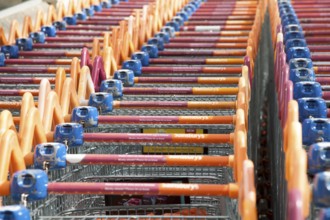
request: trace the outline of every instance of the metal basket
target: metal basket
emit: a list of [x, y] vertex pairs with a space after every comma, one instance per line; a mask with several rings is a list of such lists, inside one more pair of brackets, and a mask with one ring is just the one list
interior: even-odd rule
[[[222, 197], [194, 196], [190, 196], [190, 204], [157, 205], [119, 206], [106, 206], [104, 196], [86, 195], [51, 195], [47, 201], [39, 204], [35, 204], [33, 208], [33, 216], [37, 219], [85, 219], [85, 217], [89, 219], [109, 219], [116, 218], [124, 219], [133, 217], [134, 218], [143, 219], [154, 215], [162, 219], [168, 218], [172, 219], [171, 214], [176, 217], [179, 217], [177, 213], [183, 210], [189, 215], [193, 215], [193, 210], [197, 210], [203, 213], [204, 218], [217, 219], [237, 219], [237, 201]], [[80, 181], [97, 182], [101, 182], [132, 179], [138, 181], [143, 178], [150, 176], [155, 177], [164, 178], [165, 174], [172, 174], [165, 176], [169, 178], [176, 178], [181, 177], [188, 178], [190, 183], [208, 183], [219, 184], [227, 182], [230, 174], [227, 169], [222, 169], [222, 176], [218, 177], [212, 177], [202, 172], [203, 176], [183, 176], [181, 172], [165, 172], [161, 176], [154, 174], [159, 172], [150, 172], [155, 169], [145, 170], [143, 175], [136, 176], [129, 168], [126, 173], [130, 173], [132, 175], [119, 176], [120, 170], [119, 165], [117, 168], [113, 168], [114, 172], [109, 176], [97, 176], [85, 177]], [[203, 217], [195, 215], [198, 220]]]

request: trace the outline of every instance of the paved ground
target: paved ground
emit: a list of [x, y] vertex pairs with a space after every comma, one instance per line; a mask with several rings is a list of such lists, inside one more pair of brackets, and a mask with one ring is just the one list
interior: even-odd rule
[[[44, 9], [42, 10], [47, 11], [48, 5], [47, 3], [41, 0], [34, 0], [24, 1], [23, 3], [17, 4], [22, 1], [20, 0], [9, 0], [11, 1], [6, 1], [7, 5], [11, 4], [16, 6], [10, 7], [0, 11], [0, 26], [8, 33], [11, 23], [14, 19], [18, 20], [20, 24], [22, 24], [25, 16], [31, 16], [32, 20], [36, 17], [37, 11], [40, 9]], [[5, 5], [5, 0], [0, 0], [0, 8], [4, 5]]]

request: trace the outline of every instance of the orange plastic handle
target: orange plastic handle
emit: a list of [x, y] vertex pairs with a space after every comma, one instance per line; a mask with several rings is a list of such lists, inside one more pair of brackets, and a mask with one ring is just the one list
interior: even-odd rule
[[166, 163], [167, 165], [184, 166], [196, 166], [197, 163], [199, 167], [200, 166], [230, 166], [230, 158], [227, 156], [183, 156], [174, 155], [170, 156], [165, 156], [166, 158]]
[[17, 38], [21, 38], [22, 36], [21, 32], [19, 30], [19, 24], [17, 20], [13, 20], [11, 24], [9, 35], [8, 42], [8, 44], [14, 44], [16, 39]]
[[[41, 113], [35, 106], [33, 96], [29, 93], [24, 94], [21, 103], [3, 103], [9, 107], [13, 106], [17, 107], [21, 106], [20, 125], [20, 130], [17, 136], [14, 125], [14, 120], [8, 111], [3, 111], [0, 115], [0, 127], [5, 128], [1, 140], [0, 179], [0, 195], [9, 195], [9, 184], [7, 180], [8, 171], [10, 166], [12, 171], [18, 171], [26, 168], [25, 164], [30, 165], [32, 162], [31, 152], [35, 144], [47, 142], [47, 138], [53, 129], [54, 123], [62, 123], [69, 110], [78, 105], [85, 102], [86, 99], [94, 90], [90, 74], [88, 67], [83, 67], [80, 71], [78, 59], [72, 61], [70, 72], [72, 78], [66, 78], [65, 73], [66, 69], [61, 69], [49, 68], [48, 72], [52, 73], [56, 72], [55, 87], [55, 91], [51, 91], [49, 81], [41, 80], [39, 96], [39, 106]], [[61, 11], [56, 15], [54, 8], [50, 6], [46, 21], [41, 10], [38, 12], [37, 21], [34, 28], [40, 29], [40, 26], [52, 21], [58, 17], [62, 16], [65, 12]], [[171, 0], [172, 4], [168, 4], [171, 9], [171, 16], [175, 15], [178, 4], [187, 1], [179, 1]], [[14, 22], [12, 26], [11, 35], [14, 40], [20, 34], [17, 28], [17, 23]], [[32, 29], [33, 28], [27, 19], [26, 29]], [[1, 39], [2, 43], [8, 43], [2, 34]], [[150, 28], [146, 30], [145, 34], [153, 34]], [[76, 8], [71, 12], [71, 5], [66, 13], [73, 13]], [[145, 12], [151, 8], [145, 7]], [[78, 3], [78, 7], [83, 5]], [[154, 19], [149, 19], [150, 22]], [[177, 137], [178, 142], [180, 138]]]
[[243, 174], [242, 183], [240, 186], [239, 201], [239, 209], [241, 216], [243, 220], [256, 220], [257, 218], [256, 196], [256, 192], [254, 178], [254, 166], [252, 161], [248, 160], [244, 160], [243, 165], [243, 169], [242, 176]]
[[66, 11], [63, 2], [59, 2], [57, 9], [52, 5], [49, 5], [48, 10], [46, 16], [42, 10], [38, 10], [36, 15], [35, 24], [32, 23], [31, 17], [27, 16], [24, 17], [24, 23], [23, 21], [22, 31], [19, 30], [19, 26], [17, 21], [13, 19], [9, 33], [9, 37], [6, 39], [5, 31], [0, 27], [0, 46], [4, 45], [13, 44], [15, 43], [15, 39], [22, 37], [27, 37], [28, 33], [40, 30], [42, 26], [51, 24], [55, 21], [60, 20], [65, 16], [69, 16], [75, 13], [82, 11], [83, 8], [88, 7], [92, 4], [91, 1], [82, 1], [80, 0], [75, 2], [70, 0]]
[[24, 19], [23, 24], [22, 35], [23, 37], [27, 37], [29, 33], [34, 32], [35, 30], [35, 28], [33, 24], [32, 25], [32, 20], [30, 16], [25, 16]]
[[232, 101], [227, 101], [229, 102], [188, 102], [188, 108], [197, 109], [235, 109], [237, 105], [236, 106], [236, 102]]
[[206, 64], [213, 65], [230, 64], [242, 64], [244, 63], [244, 59], [240, 58], [232, 58], [224, 59], [226, 58], [220, 59], [209, 58], [207, 59], [206, 60]]
[[202, 195], [217, 196], [228, 196], [232, 198], [237, 198], [238, 194], [238, 186], [235, 184], [230, 183], [232, 184], [223, 185], [203, 184], [194, 184], [192, 185], [196, 187], [185, 187], [185, 185], [181, 184], [180, 185], [176, 184], [160, 184], [159, 190], [159, 194], [164, 195], [192, 195], [199, 196], [197, 195], [204, 196]]
[[301, 124], [298, 122], [293, 122], [289, 124], [286, 132], [288, 137], [287, 142], [286, 161], [285, 160], [286, 176], [287, 181], [290, 181], [290, 179], [295, 178], [295, 170], [290, 169], [292, 168], [291, 164], [296, 162], [295, 161], [291, 159], [298, 149], [302, 147], [302, 131], [301, 133], [302, 128]]
[[308, 180], [307, 173], [307, 156], [306, 151], [302, 148], [301, 147], [296, 149], [294, 153], [292, 153], [288, 159], [292, 160], [291, 161], [290, 167], [291, 177], [288, 182], [288, 191], [295, 189], [300, 191], [303, 198], [303, 205], [302, 203], [303, 209], [302, 207], [304, 217], [306, 218], [309, 216], [310, 204], [311, 200], [310, 195], [311, 197], [311, 192]]
[[53, 5], [49, 5], [48, 10], [46, 23], [49, 24], [51, 24], [59, 19], [60, 19], [62, 18], [58, 18], [56, 9], [55, 8]]
[[242, 177], [243, 167], [243, 162], [246, 158], [247, 160], [247, 137], [246, 132], [240, 131], [239, 131], [235, 133], [234, 146], [235, 163], [234, 164], [234, 177], [236, 181], [236, 182], [240, 183], [242, 181], [243, 175]]
[[[11, 146], [2, 145], [7, 151], [0, 154], [3, 161], [12, 167], [14, 171], [25, 168], [25, 164], [32, 165], [32, 159], [31, 155], [32, 149], [35, 143], [42, 143], [47, 142], [47, 132], [49, 132], [53, 129], [54, 123], [60, 123], [64, 122], [64, 114], [69, 111], [70, 108], [78, 105], [78, 99], [75, 91], [75, 87], [71, 78], [61, 79], [58, 77], [58, 83], [63, 85], [57, 85], [56, 89], [62, 96], [61, 103], [59, 102], [57, 94], [55, 91], [45, 91], [45, 100], [43, 123], [42, 124], [41, 117], [38, 110], [34, 107], [35, 103], [34, 104], [33, 96], [29, 93], [24, 94], [21, 105], [20, 126], [20, 130], [17, 139], [21, 141], [17, 143], [18, 147], [15, 147], [15, 143], [10, 142]], [[0, 114], [2, 119], [6, 118], [6, 120], [0, 120], [1, 124], [0, 127], [9, 129], [13, 132], [13, 128], [11, 122], [13, 123], [13, 118], [7, 116], [11, 113], [5, 111]], [[0, 170], [8, 173], [8, 169], [5, 165], [1, 164]], [[88, 68], [83, 68], [81, 73], [89, 74]], [[47, 81], [45, 81], [45, 87], [48, 87]], [[59, 71], [59, 75], [64, 71]], [[85, 78], [80, 77], [80, 81]], [[15, 155], [11, 156], [14, 151]], [[0, 193], [7, 194], [6, 192], [2, 192]], [[21, 158], [25, 158], [25, 162]], [[3, 189], [6, 189], [7, 184]], [[13, 151], [9, 149], [14, 149]]]
[[13, 118], [11, 113], [7, 110], [3, 110], [0, 115], [0, 133], [6, 130], [13, 130], [16, 134], [17, 132], [14, 122], [13, 124]]
[[8, 130], [3, 133], [0, 134], [0, 142], [1, 146], [0, 151], [1, 158], [0, 163], [0, 195], [5, 196], [10, 194], [10, 183], [8, 180], [8, 173], [14, 174], [13, 173], [13, 172], [21, 170], [26, 169], [25, 162], [21, 159], [25, 157], [24, 156], [21, 151], [16, 133], [12, 130]]
[[239, 79], [236, 77], [198, 77], [198, 83], [203, 84], [237, 84]]
[[243, 87], [244, 85], [243, 83], [242, 87], [245, 88], [246, 97], [246, 101], [248, 102], [250, 101], [251, 93], [250, 83], [249, 74], [249, 70], [248, 66], [244, 65], [242, 68], [242, 77], [244, 78], [245, 82], [245, 87]]
[[217, 144], [226, 143], [231, 143], [231, 135], [229, 134], [172, 134], [172, 139], [173, 143], [219, 143]]
[[299, 120], [299, 114], [298, 105], [297, 101], [293, 100], [290, 100], [288, 104], [288, 113], [287, 120], [284, 127], [283, 132], [283, 146], [284, 152], [288, 152], [287, 151], [289, 147], [288, 140], [290, 136], [289, 135], [289, 126], [294, 122], [298, 122]]
[[209, 123], [216, 124], [222, 124], [226, 123], [229, 124], [233, 124], [235, 121], [235, 116], [179, 116], [179, 123], [182, 124], [198, 124], [196, 123], [203, 124], [211, 124]]

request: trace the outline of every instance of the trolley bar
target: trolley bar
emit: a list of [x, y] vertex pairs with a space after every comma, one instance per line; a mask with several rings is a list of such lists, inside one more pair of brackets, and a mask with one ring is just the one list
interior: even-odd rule
[[236, 77], [136, 77], [135, 79], [135, 83], [189, 83], [208, 84], [238, 84], [240, 78]]
[[122, 92], [126, 95], [132, 95], [136, 94], [137, 95], [141, 94], [145, 95], [166, 94], [170, 94], [201, 95], [234, 95], [238, 93], [238, 88], [203, 88], [199, 87], [193, 88], [178, 88], [174, 87], [170, 88], [146, 88], [140, 87], [142, 88], [124, 88]]
[[[224, 58], [220, 59], [210, 58], [205, 59], [201, 58], [192, 58], [194, 59], [188, 58], [157, 58], [155, 59], [150, 59], [150, 64], [183, 64], [181, 63], [187, 64], [203, 65], [208, 64], [208, 65], [235, 64], [243, 64], [245, 59], [241, 58]], [[47, 65], [54, 64], [65, 64], [67, 65], [71, 63], [71, 60], [67, 59], [7, 59], [5, 64], [49, 64]], [[79, 54], [75, 53], [61, 52], [63, 51], [55, 52], [53, 55], [48, 52], [32, 52], [24, 53], [20, 53], [21, 56], [46, 56], [44, 55], [51, 56], [79, 56]], [[215, 55], [213, 51], [208, 51], [203, 54], [211, 55]], [[239, 54], [242, 55], [241, 53], [234, 54], [235, 55]]]
[[[236, 95], [238, 92], [238, 88], [198, 88], [200, 87], [192, 88], [146, 88], [140, 87], [142, 88], [124, 88], [122, 92], [126, 95]], [[7, 96], [23, 96], [25, 92], [29, 92], [34, 95], [38, 95], [39, 94], [39, 90], [33, 90], [29, 89], [25, 90], [26, 89], [18, 90], [4, 89], [0, 89], [0, 95]]]
[[215, 49], [213, 48], [224, 49], [229, 49], [233, 48], [238, 49], [243, 49], [247, 47], [247, 44], [245, 43], [184, 43], [186, 44], [180, 43], [170, 43], [166, 45], [166, 48], [185, 48], [189, 49], [194, 48], [202, 48], [200, 49], [210, 48]]
[[246, 50], [204, 50], [194, 51], [188, 50], [172, 49], [174, 50], [169, 50], [159, 51], [159, 56], [202, 56], [243, 56], [246, 54]]
[[55, 78], [51, 78], [37, 77], [31, 78], [33, 77], [0, 77], [0, 83], [11, 84], [40, 84], [40, 83], [43, 79], [47, 79], [50, 83], [55, 83]]
[[160, 166], [208, 166], [212, 167], [225, 166], [231, 166], [234, 162], [233, 156], [185, 156], [171, 155], [167, 156], [161, 155], [121, 155], [123, 154], [116, 155], [94, 154], [67, 154], [66, 157], [67, 162], [71, 164], [82, 164], [105, 165], [137, 165]]
[[210, 58], [211, 59], [195, 58], [159, 58], [155, 59], [150, 59], [150, 63], [153, 64], [183, 64], [187, 65], [191, 64], [198, 65], [206, 64], [210, 65], [233, 64], [244, 64], [244, 59], [242, 58], [216, 59]]
[[233, 134], [152, 134], [130, 133], [84, 133], [83, 135], [84, 141], [89, 142], [132, 142], [136, 143], [140, 142], [163, 143], [184, 143], [205, 144], [216, 144], [233, 143]]
[[234, 124], [236, 115], [230, 116], [104, 116], [100, 115], [99, 118], [99, 123], [102, 124], [139, 124], [137, 123], [146, 124]]
[[[81, 53], [80, 51], [74, 52], [76, 51], [60, 51], [55, 50], [51, 51], [19, 51], [19, 56], [27, 57], [34, 56], [38, 56], [57, 57], [78, 57], [82, 54]], [[10, 58], [9, 60], [11, 60]]]
[[238, 198], [238, 188], [237, 184], [219, 185], [221, 184], [182, 184], [160, 183], [78, 183], [68, 182], [66, 183], [49, 183], [47, 189], [48, 187], [48, 193], [53, 194], [90, 194], [113, 195], [163, 195], [172, 196], [176, 195], [197, 196], [227, 196], [233, 198]]
[[[135, 77], [134, 82], [137, 83], [172, 83], [183, 83], [188, 84], [186, 83], [205, 84], [218, 84], [216, 85], [225, 84], [238, 84], [240, 78], [236, 77]], [[0, 83], [13, 84], [38, 84], [40, 83], [42, 79], [47, 79], [51, 83], [55, 83], [55, 78], [39, 77], [0, 77]], [[124, 90], [129, 90], [128, 88], [124, 88]]]
[[168, 66], [164, 67], [156, 66], [152, 66], [148, 67], [142, 67], [142, 71], [144, 75], [150, 73], [154, 74], [161, 73], [195, 73], [202, 74], [200, 73], [220, 74], [224, 73], [229, 74], [237, 74], [241, 73], [242, 69], [241, 67], [213, 67], [193, 66], [182, 66], [178, 67]]
[[[113, 105], [115, 109], [118, 108], [173, 108], [186, 109], [184, 108], [191, 109], [235, 109], [236, 107], [236, 101], [218, 102], [208, 102], [206, 101], [202, 102], [198, 102], [190, 101], [192, 102], [176, 101], [114, 101]], [[0, 105], [1, 107], [1, 102]]]
[[[236, 109], [236, 105], [237, 105], [236, 101], [218, 102], [210, 102], [204, 101], [206, 102], [190, 101], [186, 102], [182, 101], [114, 101], [113, 104], [113, 108], [115, 109], [128, 108], [162, 108], [185, 109], [204, 109], [202, 110], [209, 109], [207, 110], [216, 109]], [[13, 109], [20, 108], [22, 104], [22, 102], [18, 102], [4, 101], [0, 103], [0, 108], [4, 108]]]
[[[18, 67], [15, 66], [11, 67], [0, 67], [0, 73], [38, 73], [43, 74], [52, 73], [56, 73], [58, 68], [56, 67], [28, 67], [20, 66]], [[70, 72], [70, 68], [64, 68], [65, 72]]]

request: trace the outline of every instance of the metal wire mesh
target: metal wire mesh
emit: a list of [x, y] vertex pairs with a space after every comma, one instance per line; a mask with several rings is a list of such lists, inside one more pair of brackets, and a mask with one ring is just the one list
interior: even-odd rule
[[104, 124], [98, 124], [100, 125], [96, 128], [94, 129], [90, 129], [94, 132], [113, 133], [140, 133], [142, 129], [202, 129], [206, 131], [210, 134], [225, 133], [229, 133], [233, 131], [234, 127], [234, 125], [227, 124], [223, 124], [215, 125], [209, 124], [201, 125], [203, 124], [195, 125], [189, 125], [184, 124], [180, 125], [174, 124], [112, 124], [108, 125]]
[[214, 84], [203, 84], [195, 83], [197, 84], [191, 83], [183, 84], [177, 83], [169, 84], [171, 83], [166, 84], [154, 83], [138, 83], [133, 86], [135, 87], [157, 87], [155, 88], [164, 87], [202, 87], [215, 88], [219, 88], [219, 87], [223, 88], [230, 87], [228, 88], [237, 87], [237, 84], [226, 84], [222, 85]]
[[[104, 196], [94, 195], [49, 195], [45, 201], [28, 203], [34, 219], [159, 219], [238, 219], [237, 201], [225, 197], [191, 196], [190, 200], [191, 204], [157, 205], [150, 206], [146, 205], [140, 206], [106, 206]], [[155, 166], [137, 166], [71, 165], [64, 169], [49, 172], [49, 180], [53, 182], [105, 182], [123, 180], [133, 180], [137, 181], [143, 178], [187, 178], [189, 183], [222, 184], [233, 182], [231, 169], [224, 167], [177, 167]], [[149, 151], [145, 151], [146, 147], [153, 148], [158, 154], [196, 154], [202, 153], [191, 149], [203, 149], [202, 154], [214, 155], [233, 155], [233, 146], [229, 144], [201, 144], [127, 143], [86, 143], [82, 147], [70, 149], [68, 153], [109, 154], [154, 154]], [[141, 133], [142, 129], [151, 128], [186, 128], [203, 129], [210, 134], [228, 134], [234, 131], [234, 125], [190, 125], [127, 124], [123, 125], [102, 125], [94, 129], [86, 129], [86, 132], [110, 132]], [[196, 110], [188, 109], [146, 109], [116, 109], [107, 115], [114, 115], [179, 116], [216, 116], [235, 115], [236, 109], [200, 109]], [[236, 101], [236, 95], [199, 96], [195, 95], [152, 95], [125, 95], [122, 101], [205, 101], [209, 102], [226, 101]], [[183, 73], [178, 72], [174, 74], [147, 73], [142, 76], [149, 77], [178, 77], [182, 76], [223, 77], [240, 77], [240, 74], [223, 73], [219, 74]], [[228, 88], [237, 87], [237, 84], [215, 85], [191, 84], [139, 84], [134, 87], [189, 87]], [[16, 74], [9, 74], [3, 73], [2, 77], [47, 77], [54, 78], [56, 74], [32, 74], [28, 73]], [[1, 84], [0, 88], [7, 89], [37, 89], [39, 85], [27, 84], [19, 84], [13, 85]], [[7, 97], [0, 97], [0, 101], [20, 101], [21, 97], [17, 96]], [[176, 214], [182, 210], [188, 210], [188, 216], [180, 216]], [[203, 210], [203, 213], [191, 215], [195, 209]], [[4, 204], [13, 204], [11, 200], [6, 198]], [[14, 115], [19, 116], [19, 110], [13, 110]], [[242, 65], [223, 65], [222, 66], [239, 67]], [[43, 65], [43, 67], [55, 67], [55, 65]], [[217, 65], [208, 65], [208, 67], [220, 67]], [[49, 49], [36, 49], [42, 51]], [[152, 66], [165, 66], [161, 64]], [[201, 51], [199, 48], [194, 51]]]
[[[159, 205], [153, 206], [123, 207], [109, 207], [104, 205], [104, 196], [84, 195], [49, 195], [45, 201], [35, 202], [30, 203], [29, 207], [32, 212], [33, 219], [81, 219], [81, 216], [94, 216], [90, 219], [110, 218], [108, 216], [104, 216], [104, 214], [111, 212], [111, 218], [119, 218], [117, 215], [123, 215], [134, 212], [144, 215], [151, 213], [174, 213], [180, 210], [196, 208], [205, 210], [208, 216], [203, 218], [208, 218], [212, 216], [217, 216], [217, 219], [233, 219], [229, 217], [237, 214], [236, 206], [236, 202], [223, 197], [203, 197], [199, 196], [195, 197], [191, 197], [191, 204], [187, 205], [179, 205], [181, 204], [163, 206]], [[231, 171], [231, 169], [223, 167], [195, 167], [137, 166], [113, 166], [95, 165], [91, 166], [85, 165], [74, 165], [58, 171], [51, 171], [49, 174], [50, 181], [59, 182], [103, 182], [116, 181], [120, 179], [133, 179], [137, 181], [142, 178], [185, 178], [189, 179], [189, 183], [204, 183], [225, 184], [233, 181]], [[144, 145], [117, 145], [105, 143], [93, 144], [84, 145], [84, 147], [69, 149], [69, 153], [124, 154], [141, 154]], [[208, 147], [208, 154], [213, 155], [228, 155], [233, 153], [233, 149], [229, 145], [225, 148], [213, 147]], [[14, 204], [16, 203], [6, 198], [3, 205]], [[163, 215], [158, 218], [165, 218]], [[126, 218], [125, 216], [121, 216], [120, 218]], [[135, 218], [145, 218], [143, 216]], [[64, 217], [55, 217], [62, 215]], [[141, 213], [142, 209], [145, 212]]]
[[225, 110], [227, 109], [216, 109], [214, 110], [206, 109], [158, 109], [116, 109], [112, 111], [109, 115], [134, 115], [149, 116], [147, 115], [154, 116], [160, 115], [167, 116], [179, 116], [177, 115], [184, 116], [206, 116], [204, 115], [213, 116], [217, 116], [232, 115], [234, 114], [236, 110], [231, 109]]
[[[69, 216], [72, 218], [80, 218], [77, 216], [93, 216], [94, 219], [98, 219], [101, 216], [105, 216], [105, 218], [109, 218], [109, 214], [111, 214], [111, 219], [113, 216], [120, 215], [122, 219], [126, 215], [142, 215], [138, 218], [144, 218], [143, 215], [146, 215], [153, 213], [157, 213], [158, 215], [173, 214], [183, 209], [190, 210], [196, 208], [204, 210], [205, 215], [210, 216], [216, 216], [222, 219], [234, 219], [232, 218], [237, 212], [236, 208], [237, 204], [236, 201], [229, 201], [229, 199], [222, 197], [194, 196], [190, 197], [190, 204], [182, 205], [183, 204], [167, 205], [154, 205], [150, 206], [146, 205], [134, 206], [106, 206], [104, 199], [104, 196], [84, 195], [56, 195], [46, 201], [38, 206], [34, 207], [34, 215], [41, 219], [50, 219], [45, 215], [50, 215], [54, 218], [54, 213], [57, 213], [57, 216], [67, 216], [62, 218], [65, 219]], [[198, 173], [203, 176], [194, 175], [188, 176], [183, 173], [183, 168], [181, 172], [176, 171], [172, 172], [169, 168], [164, 167], [165, 172], [156, 172], [154, 168], [145, 169], [145, 168], [136, 169], [128, 167], [125, 171], [123, 166], [115, 166], [111, 168], [112, 172], [107, 169], [108, 176], [95, 176], [85, 177], [80, 181], [97, 182], [105, 182], [123, 180], [133, 180], [137, 182], [141, 179], [146, 177], [153, 178], [153, 177], [162, 178], [166, 177], [171, 178], [179, 177], [182, 178], [189, 178], [189, 183], [204, 183], [223, 184], [228, 182], [227, 176], [230, 176], [229, 170], [225, 168], [208, 170], [210, 171], [205, 173], [205, 168], [198, 168], [190, 174], [196, 173], [198, 169], [202, 169]], [[210, 173], [218, 175], [221, 174], [220, 176], [211, 176]], [[163, 216], [159, 216], [159, 218], [166, 218]], [[126, 175], [117, 175], [123, 173]], [[57, 217], [60, 219], [63, 217]]]
[[[34, 216], [43, 219], [49, 219], [49, 217], [41, 217], [45, 215], [55, 216], [59, 215], [68, 216], [87, 216], [94, 215], [95, 220], [99, 216], [107, 213], [111, 213], [111, 217], [114, 215], [126, 215], [134, 213], [141, 215], [146, 215], [152, 213], [175, 213], [184, 208], [189, 209], [196, 207], [199, 209], [205, 209], [207, 216], [218, 216], [225, 215], [232, 216], [237, 213], [236, 206], [236, 201], [230, 201], [229, 199], [222, 197], [195, 196], [190, 197], [191, 204], [187, 205], [163, 205], [124, 207], [109, 207], [104, 205], [104, 196], [84, 195], [50, 195], [46, 201], [31, 204], [31, 208]], [[95, 182], [105, 182], [123, 180], [133, 180], [137, 182], [141, 179], [146, 177], [151, 178], [173, 178], [177, 177], [189, 179], [189, 183], [203, 183], [224, 184], [230, 182], [231, 171], [226, 168], [209, 168], [201, 167], [195, 168], [189, 167], [185, 168], [153, 167], [131, 166], [104, 166], [97, 170], [94, 165], [90, 170], [83, 169], [85, 171], [80, 173], [78, 169], [70, 172], [71, 177], [67, 176], [62, 176], [61, 180], [69, 181], [76, 178], [78, 181]], [[99, 177], [96, 173], [102, 174]], [[105, 173], [109, 175], [104, 176]]]

